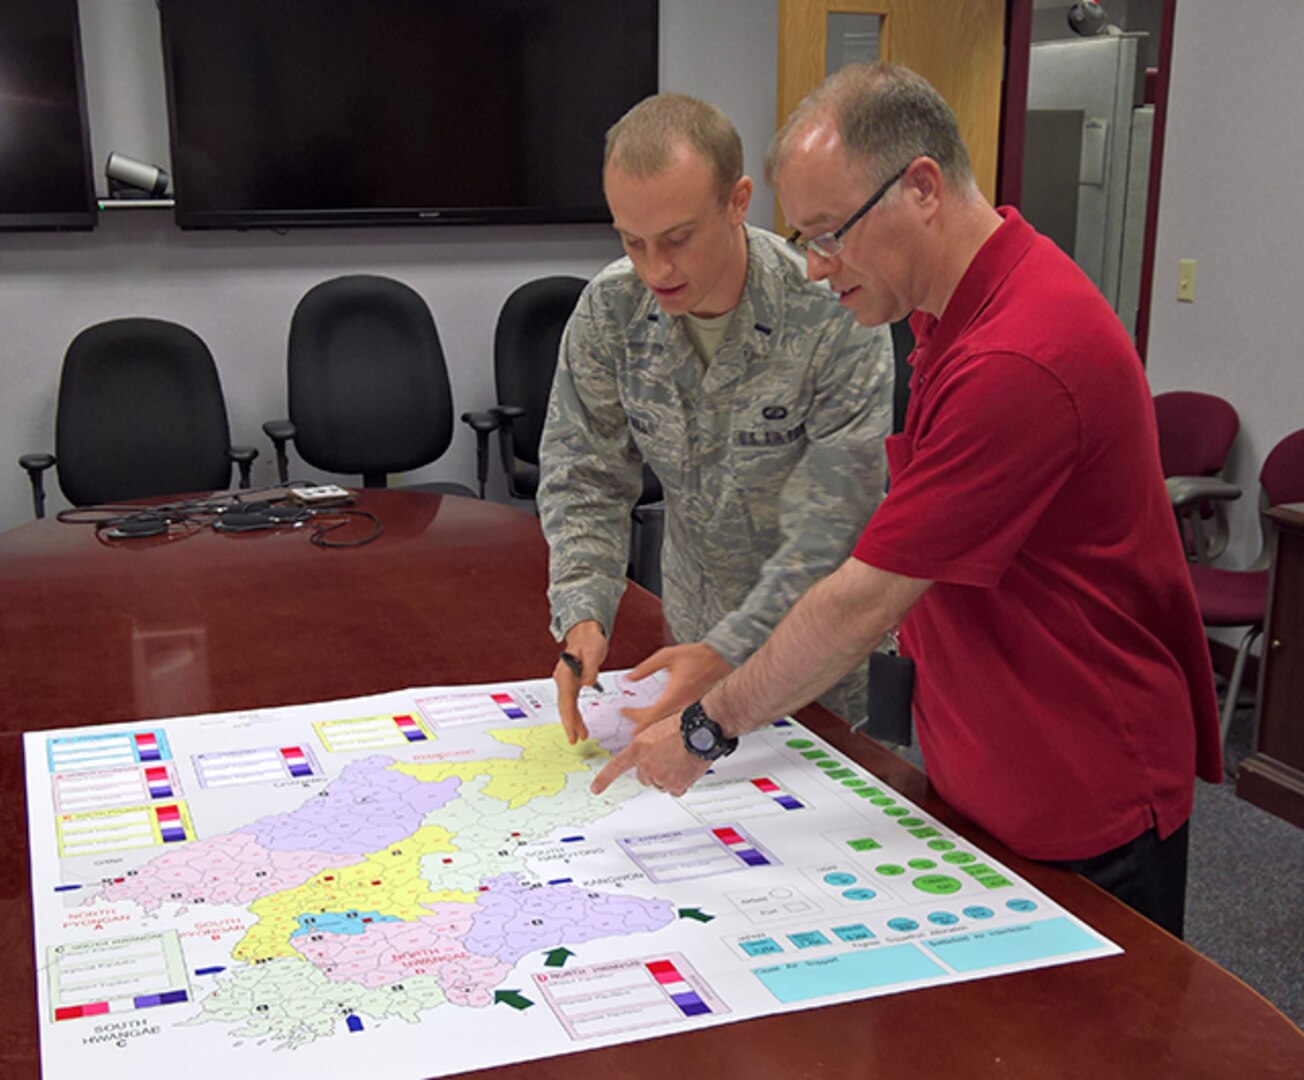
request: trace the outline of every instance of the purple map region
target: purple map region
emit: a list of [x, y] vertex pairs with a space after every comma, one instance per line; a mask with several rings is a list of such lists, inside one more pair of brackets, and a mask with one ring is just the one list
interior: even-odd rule
[[263, 847], [273, 851], [311, 850], [330, 853], [363, 855], [377, 852], [412, 835], [419, 828], [425, 815], [444, 806], [456, 797], [461, 782], [456, 777], [436, 783], [426, 783], [388, 768], [395, 762], [389, 756], [375, 755], [346, 765], [338, 779], [294, 811], [262, 818], [237, 832], [252, 834]]
[[485, 891], [479, 894], [472, 926], [461, 942], [470, 953], [494, 957], [510, 965], [531, 951], [581, 943], [597, 938], [658, 930], [675, 920], [675, 908], [669, 901], [603, 894], [572, 885], [541, 887], [522, 885], [517, 874], [506, 874], [484, 880]]

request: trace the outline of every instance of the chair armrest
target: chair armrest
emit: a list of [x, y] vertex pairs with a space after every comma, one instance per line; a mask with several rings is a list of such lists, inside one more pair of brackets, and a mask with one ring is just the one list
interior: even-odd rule
[[513, 426], [515, 420], [526, 415], [526, 408], [510, 405], [500, 405], [491, 410], [499, 419], [499, 442], [501, 462], [507, 481], [509, 495], [514, 498], [523, 499], [533, 499], [533, 494], [522, 487], [518, 473]]
[[259, 452], [254, 446], [231, 446], [228, 451], [229, 456], [239, 467], [241, 489], [248, 489], [251, 484], [251, 469], [252, 463], [257, 457]]
[[20, 456], [19, 465], [30, 473], [39, 473], [53, 466], [56, 462], [55, 456], [47, 453], [31, 453]]
[[1235, 485], [1216, 477], [1186, 477], [1178, 476], [1166, 478], [1165, 482], [1172, 505], [1178, 509], [1195, 503], [1216, 500], [1235, 500], [1241, 498], [1242, 490]]
[[279, 483], [285, 484], [288, 480], [288, 458], [285, 445], [297, 435], [297, 429], [292, 421], [286, 420], [270, 420], [263, 423], [262, 427], [265, 433], [273, 442], [276, 454]]
[[478, 434], [489, 434], [498, 428], [500, 422], [499, 418], [494, 411], [463, 412], [460, 418], [462, 422], [466, 423]]
[[43, 472], [56, 464], [56, 456], [46, 453], [31, 453], [20, 456], [19, 465], [28, 472], [32, 490], [34, 516], [39, 519], [44, 517], [45, 495], [43, 481]]
[[461, 414], [460, 419], [475, 431], [477, 442], [477, 477], [479, 488], [479, 497], [484, 500], [488, 470], [488, 445], [489, 435], [500, 426], [500, 420], [495, 410], [468, 412]]

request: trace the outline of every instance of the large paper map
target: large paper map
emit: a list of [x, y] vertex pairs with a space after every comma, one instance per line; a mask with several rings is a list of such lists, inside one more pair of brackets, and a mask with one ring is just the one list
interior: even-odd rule
[[679, 800], [621, 779], [599, 798], [588, 791], [595, 773], [631, 736], [618, 710], [650, 701], [660, 684], [604, 674], [605, 691], [581, 698], [593, 739], [573, 748], [561, 733], [551, 681], [420, 689], [314, 705], [26, 734], [25, 739], [43, 1067], [47, 1079], [172, 1074], [286, 1078], [427, 1077], [601, 1046], [773, 1013], [1108, 955], [1118, 948], [792, 720], [753, 734]]

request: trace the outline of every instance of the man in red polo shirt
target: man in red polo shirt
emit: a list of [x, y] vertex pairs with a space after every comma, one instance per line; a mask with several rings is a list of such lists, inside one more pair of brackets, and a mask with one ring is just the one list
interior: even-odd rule
[[1208, 650], [1161, 473], [1151, 397], [1138, 355], [1107, 302], [1071, 260], [1009, 208], [994, 209], [977, 190], [952, 111], [921, 76], [895, 65], [845, 68], [808, 96], [773, 142], [766, 168], [815, 279], [826, 279], [862, 324], [888, 323], [915, 311], [912, 395], [903, 433], [887, 440], [892, 488], [845, 565], [804, 594], [759, 652], [682, 715], [645, 728], [594, 782], [598, 791], [629, 767], [645, 782], [681, 792], [741, 735], [809, 702], [899, 626], [903, 652], [917, 662], [913, 715], [930, 780], [946, 801], [1021, 855], [1075, 868], [1180, 937], [1182, 929], [1188, 823], [1196, 774], [1215, 783], [1222, 772], [1218, 719]]

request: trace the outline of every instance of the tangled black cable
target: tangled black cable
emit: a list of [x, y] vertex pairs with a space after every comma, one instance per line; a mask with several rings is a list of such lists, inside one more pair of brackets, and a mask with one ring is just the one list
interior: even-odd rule
[[220, 511], [210, 500], [191, 500], [183, 502], [150, 506], [137, 504], [103, 504], [98, 506], [67, 509], [56, 514], [56, 520], [63, 523], [94, 525], [97, 540], [108, 545], [115, 540], [161, 537], [166, 541], [184, 540], [210, 525]]
[[[377, 539], [383, 533], [383, 527], [378, 517], [370, 511], [362, 510], [333, 508], [313, 512], [314, 529], [309, 538], [311, 543], [321, 548], [345, 548], [360, 547]], [[364, 518], [372, 521], [373, 531], [365, 537], [352, 540], [329, 540], [328, 534], [349, 525], [349, 518]], [[322, 520], [337, 516], [341, 519], [331, 524], [321, 524]]]
[[[274, 499], [259, 499], [260, 495], [285, 492], [287, 484], [165, 504], [109, 504], [61, 510], [55, 518], [62, 523], [94, 525], [97, 540], [112, 547], [114, 541], [160, 537], [164, 542], [183, 540], [211, 526], [216, 531], [235, 533], [311, 525], [309, 541], [320, 548], [351, 548], [363, 546], [377, 539], [384, 532], [379, 518], [371, 511], [334, 507], [328, 508], [295, 507], [287, 514], [273, 509]], [[347, 526], [353, 517], [371, 521], [372, 529], [367, 536], [347, 540], [330, 539], [329, 534]]]

